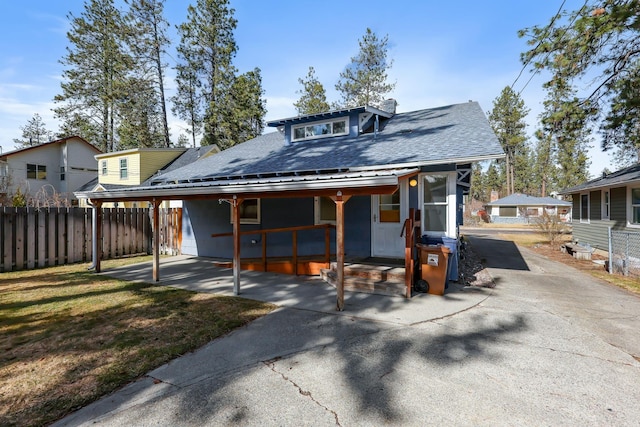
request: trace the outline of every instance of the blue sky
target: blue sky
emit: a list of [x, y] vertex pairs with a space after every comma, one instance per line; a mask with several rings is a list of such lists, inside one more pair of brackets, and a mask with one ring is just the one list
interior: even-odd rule
[[[263, 84], [268, 111], [266, 120], [295, 116], [296, 112], [293, 106], [300, 88], [297, 79], [306, 75], [309, 66], [313, 66], [331, 101], [339, 98], [334, 89], [340, 73], [358, 51], [358, 41], [369, 27], [380, 36], [389, 35], [389, 56], [394, 62], [389, 74], [396, 87], [391, 96], [398, 100], [398, 112], [407, 111], [475, 100], [487, 113], [493, 106], [493, 101], [504, 87], [512, 84], [522, 69], [520, 53], [526, 50], [526, 41], [517, 37], [517, 30], [534, 25], [545, 25], [560, 6], [562, 0], [490, 0], [485, 2], [460, 0], [456, 1], [406, 0], [387, 1], [291, 0], [231, 0], [238, 26], [235, 35], [238, 48], [235, 64], [241, 73], [258, 67], [262, 70]], [[14, 149], [13, 139], [22, 137], [20, 129], [35, 113], [40, 114], [49, 130], [57, 130], [58, 124], [53, 117], [53, 97], [60, 92], [62, 65], [58, 62], [66, 53], [69, 11], [78, 17], [84, 8], [82, 0], [23, 0], [0, 2], [0, 142], [4, 152]], [[532, 75], [527, 69], [514, 86], [530, 109], [528, 132], [533, 133], [544, 95], [541, 88], [545, 76], [537, 75], [524, 87]], [[187, 1], [166, 0], [165, 15], [172, 25], [170, 35], [174, 43], [167, 61], [173, 67], [175, 46], [178, 42], [174, 28], [186, 18]], [[598, 175], [605, 166], [613, 169], [607, 154], [600, 151], [596, 140], [591, 151], [591, 174]], [[177, 140], [183, 124], [171, 117], [172, 140]], [[564, 7], [573, 11], [583, 4], [583, 0], [567, 0]], [[173, 95], [173, 71], [168, 71], [167, 96]]]

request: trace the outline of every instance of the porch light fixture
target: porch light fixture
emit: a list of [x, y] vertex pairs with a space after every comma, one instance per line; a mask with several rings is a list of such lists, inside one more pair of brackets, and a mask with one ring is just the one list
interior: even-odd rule
[[409, 181], [409, 185], [412, 187], [413, 187], [417, 186], [418, 182], [415, 178], [413, 178]]

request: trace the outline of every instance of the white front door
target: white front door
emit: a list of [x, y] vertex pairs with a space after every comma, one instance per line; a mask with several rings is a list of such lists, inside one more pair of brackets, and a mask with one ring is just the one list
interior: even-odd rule
[[402, 228], [405, 220], [408, 214], [408, 191], [406, 183], [402, 183], [397, 191], [391, 195], [372, 195], [372, 256], [402, 258], [404, 257], [405, 237], [401, 237]]

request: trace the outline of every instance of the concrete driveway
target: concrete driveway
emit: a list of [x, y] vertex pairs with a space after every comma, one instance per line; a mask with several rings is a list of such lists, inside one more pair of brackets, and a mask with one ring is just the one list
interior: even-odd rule
[[[531, 252], [492, 237], [471, 237], [471, 246], [484, 258], [497, 285], [493, 290], [456, 289], [446, 299], [428, 295], [409, 302], [392, 298], [376, 309], [377, 297], [348, 295], [346, 312], [334, 312], [335, 293], [317, 297], [316, 309], [292, 302], [266, 316], [150, 373], [146, 377], [60, 421], [57, 425], [182, 425], [354, 426], [369, 425], [594, 425], [637, 426], [640, 419], [640, 337], [639, 333], [640, 298], [595, 280], [574, 269], [547, 260]], [[458, 305], [437, 317], [423, 311], [450, 301]], [[325, 298], [332, 300], [326, 309]]]

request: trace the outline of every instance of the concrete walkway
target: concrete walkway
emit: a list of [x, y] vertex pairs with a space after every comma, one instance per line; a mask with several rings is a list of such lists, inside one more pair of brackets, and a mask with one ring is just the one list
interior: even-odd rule
[[[336, 289], [316, 277], [288, 275], [250, 271], [241, 271], [241, 297], [272, 303], [281, 307], [294, 308], [342, 316], [409, 325], [449, 316], [455, 313], [469, 309], [484, 300], [490, 293], [489, 289], [464, 287], [453, 282], [443, 297], [427, 294], [416, 294], [410, 299], [361, 293], [345, 292], [345, 308], [343, 312], [336, 312]], [[232, 269], [216, 267], [211, 259], [187, 256], [176, 256], [161, 259], [160, 270], [160, 284], [201, 292], [209, 292], [229, 296], [233, 295]], [[151, 261], [104, 271], [104, 274], [125, 280], [153, 283]]]
[[[276, 275], [243, 274], [243, 296], [279, 303], [283, 307], [191, 353], [155, 370], [142, 379], [62, 420], [57, 425], [98, 425], [113, 426], [172, 425], [189, 426], [214, 425], [318, 426], [405, 425], [524, 425], [637, 426], [640, 415], [640, 371], [639, 334], [640, 298], [599, 282], [571, 268], [547, 260], [507, 242], [484, 237], [471, 238], [471, 246], [485, 259], [498, 286], [493, 290], [460, 288], [443, 298], [423, 294], [411, 300], [362, 294], [348, 294], [345, 312], [335, 312], [335, 289], [317, 282]], [[161, 283], [230, 294], [230, 274], [201, 267], [204, 259], [167, 259], [161, 269]], [[107, 272], [148, 281], [150, 276], [149, 266]]]

